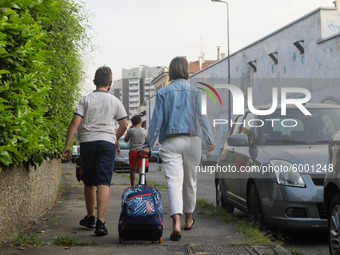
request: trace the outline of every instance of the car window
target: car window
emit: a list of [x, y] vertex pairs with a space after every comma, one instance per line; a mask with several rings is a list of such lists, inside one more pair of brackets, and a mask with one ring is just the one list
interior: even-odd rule
[[130, 149], [130, 145], [129, 142], [125, 142], [123, 138], [120, 138], [119, 141], [120, 149]]
[[230, 134], [236, 134], [240, 133], [241, 128], [242, 124], [241, 119], [242, 121], [243, 116], [241, 115], [237, 117], [236, 117], [234, 121], [233, 120], [233, 124]]
[[161, 146], [153, 146], [152, 149], [153, 152], [158, 151], [159, 151], [160, 147]]
[[340, 129], [340, 113], [339, 109], [309, 109], [312, 115], [308, 116], [304, 115], [299, 109], [287, 109], [287, 116], [282, 116], [279, 110], [268, 116], [262, 117], [264, 124], [262, 128], [263, 134], [263, 144], [317, 144], [328, 143], [328, 142], [336, 131]]
[[322, 120], [324, 124], [323, 128], [321, 132], [325, 135], [333, 134], [338, 131], [337, 130], [335, 126], [335, 122], [334, 124], [332, 118], [329, 114], [326, 114], [322, 115]]
[[253, 113], [248, 112], [244, 120], [240, 133], [245, 134], [249, 137], [248, 138], [249, 143], [257, 143], [257, 141], [255, 138], [255, 129], [261, 124], [258, 119], [256, 119]]

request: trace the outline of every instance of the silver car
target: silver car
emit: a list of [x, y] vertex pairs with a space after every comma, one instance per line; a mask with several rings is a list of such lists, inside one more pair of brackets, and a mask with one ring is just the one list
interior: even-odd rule
[[[279, 108], [269, 116], [257, 116], [248, 110], [244, 115], [237, 117], [227, 139], [227, 143], [221, 151], [215, 171], [216, 199], [217, 206], [225, 207], [229, 212], [233, 212], [235, 207], [247, 214], [254, 220], [266, 225], [286, 229], [327, 228], [326, 212], [324, 207], [323, 188], [325, 175], [329, 168], [328, 157], [328, 143], [335, 132], [340, 129], [340, 106], [321, 104], [305, 104], [304, 106], [312, 115], [306, 115], [295, 107], [288, 107], [286, 115], [282, 116]], [[261, 109], [269, 109], [265, 107]]]
[[328, 222], [329, 243], [330, 253], [333, 254], [340, 254], [340, 197], [340, 131], [338, 131], [331, 141], [329, 145], [329, 161], [332, 167], [331, 167], [326, 175], [325, 182], [324, 197], [324, 201], [327, 214]]
[[115, 156], [114, 163], [114, 172], [130, 172], [129, 159], [129, 154], [130, 146], [129, 142], [125, 142], [124, 140], [124, 136], [119, 139], [120, 149], [120, 154]]

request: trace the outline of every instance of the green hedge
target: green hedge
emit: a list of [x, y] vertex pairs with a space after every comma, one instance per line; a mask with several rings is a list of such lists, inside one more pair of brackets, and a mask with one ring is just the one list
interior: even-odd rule
[[10, 165], [18, 165], [22, 163], [39, 164], [46, 159], [59, 156], [64, 144], [67, 128], [73, 113], [75, 102], [79, 97], [80, 85], [84, 77], [81, 53], [89, 42], [86, 32], [87, 13], [81, 5], [69, 0], [54, 1], [50, 0], [0, 0], [0, 171]]

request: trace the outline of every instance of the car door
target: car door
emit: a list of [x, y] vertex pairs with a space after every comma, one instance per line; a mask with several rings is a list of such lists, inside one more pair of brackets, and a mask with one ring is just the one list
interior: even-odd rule
[[[227, 195], [229, 197], [234, 201], [242, 206], [246, 207], [246, 197], [247, 183], [250, 175], [249, 171], [249, 167], [253, 165], [254, 161], [251, 156], [252, 146], [246, 146], [242, 147], [230, 146], [226, 157], [230, 166], [230, 172], [228, 172], [228, 176], [225, 181], [228, 188]], [[255, 131], [258, 124], [254, 122], [255, 118], [254, 113], [248, 112], [241, 118], [236, 120], [236, 125], [240, 125], [240, 127], [234, 130], [233, 134], [243, 134], [247, 135], [249, 144], [256, 144], [258, 139], [256, 137]]]

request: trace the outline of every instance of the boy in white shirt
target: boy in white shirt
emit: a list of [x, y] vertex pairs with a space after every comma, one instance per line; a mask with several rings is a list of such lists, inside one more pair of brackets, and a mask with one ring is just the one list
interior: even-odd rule
[[[63, 156], [69, 156], [71, 143], [79, 124], [83, 121], [80, 140], [80, 155], [82, 160], [83, 172], [84, 191], [87, 213], [87, 215], [80, 221], [80, 225], [90, 228], [95, 228], [95, 235], [102, 236], [108, 234], [104, 220], [109, 199], [109, 189], [112, 177], [116, 150], [116, 141], [123, 135], [127, 128], [126, 113], [125, 109], [121, 101], [108, 92], [112, 84], [112, 73], [110, 68], [104, 66], [97, 69], [95, 76], [94, 83], [97, 89], [91, 93], [81, 98], [79, 102], [68, 130]], [[95, 222], [95, 206], [97, 200], [97, 222]], [[120, 126], [115, 134], [115, 129], [116, 120]]]

